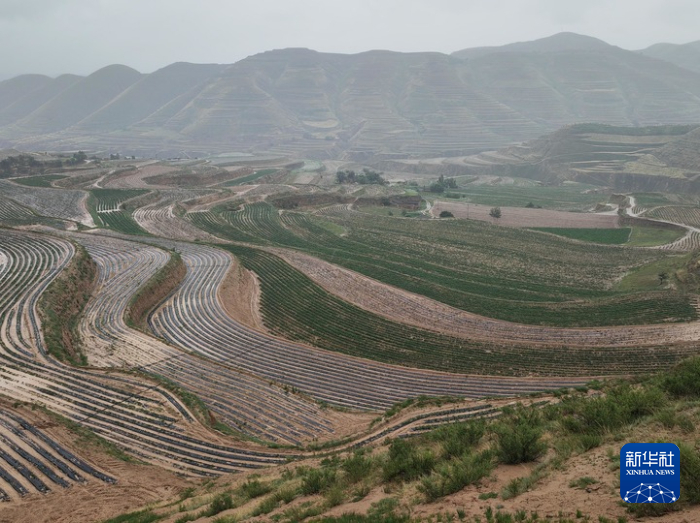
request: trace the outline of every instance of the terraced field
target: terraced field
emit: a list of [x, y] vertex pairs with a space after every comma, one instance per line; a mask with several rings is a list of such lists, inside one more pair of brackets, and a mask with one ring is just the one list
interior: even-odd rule
[[520, 231], [467, 221], [425, 221], [377, 216], [335, 208], [321, 217], [291, 212], [280, 213], [265, 203], [246, 205], [240, 212], [194, 213], [188, 216], [193, 224], [219, 237], [234, 241], [299, 249], [377, 280], [476, 314], [520, 323], [557, 325], [563, 327], [655, 323], [693, 320], [697, 314], [686, 296], [666, 292], [640, 293], [621, 293], [611, 290], [617, 280], [629, 271], [667, 255], [659, 251], [626, 249], [614, 246], [595, 246], [532, 232]]
[[277, 249], [275, 253], [333, 295], [366, 310], [395, 321], [469, 340], [487, 343], [497, 340], [501, 343], [527, 346], [574, 347], [601, 347], [610, 350], [614, 347], [640, 347], [693, 342], [700, 337], [700, 325], [696, 322], [685, 324], [665, 324], [640, 326], [568, 329], [510, 323], [472, 314], [416, 294], [409, 293], [354, 272], [296, 251]]
[[[151, 325], [155, 333], [173, 344], [194, 350], [209, 358], [278, 382], [286, 383], [321, 400], [341, 406], [368, 409], [385, 408], [402, 398], [422, 395], [458, 395], [468, 397], [478, 397], [485, 394], [502, 395], [570, 384], [579, 380], [552, 380], [508, 379], [460, 375], [381, 365], [372, 361], [350, 358], [273, 338], [236, 323], [224, 311], [217, 297], [217, 290], [230, 265], [230, 259], [225, 252], [207, 247], [182, 244], [176, 246], [188, 268], [188, 274], [182, 286], [151, 318]], [[443, 369], [452, 368], [446, 364]]]
[[96, 480], [109, 484], [115, 483], [116, 479], [98, 470], [23, 418], [9, 411], [0, 410], [0, 458], [3, 462], [0, 466], [0, 501], [10, 501], [15, 496], [23, 497], [34, 492], [45, 494], [53, 490], [70, 488], [74, 485]]
[[46, 217], [72, 221], [91, 227], [96, 226], [86, 207], [87, 193], [75, 190], [45, 188], [20, 186], [6, 180], [0, 180], [0, 188], [2, 195], [32, 209], [38, 214]]
[[0, 222], [8, 224], [17, 224], [30, 223], [36, 221], [36, 215], [29, 209], [3, 196], [0, 196]]
[[[634, 372], [653, 372], [698, 351], [697, 298], [666, 288], [632, 286], [635, 274], [681, 262], [677, 251], [700, 245], [700, 234], [686, 215], [659, 214], [659, 220], [683, 219], [691, 229], [686, 236], [658, 249], [591, 244], [583, 230], [567, 231], [574, 239], [469, 221], [400, 218], [359, 212], [349, 205], [337, 205], [312, 212], [282, 211], [264, 201], [282, 192], [298, 196], [318, 190], [263, 185], [232, 194], [227, 191], [176, 189], [147, 193], [141, 189], [91, 189], [84, 191], [26, 187], [0, 181], [0, 221], [9, 225], [38, 224], [37, 232], [0, 229], [0, 393], [17, 402], [38, 403], [93, 432], [134, 457], [187, 476], [207, 476], [276, 464], [307, 454], [300, 449], [309, 442], [349, 438], [348, 447], [370, 444], [390, 435], [406, 437], [456, 419], [497, 415], [497, 406], [513, 396], [584, 384], [592, 377], [630, 374], [629, 361], [636, 361]], [[70, 460], [71, 449], [50, 444], [51, 435], [0, 407], [0, 499], [69, 486], [85, 479], [108, 482], [114, 479], [79, 458]], [[97, 266], [98, 282], [78, 327], [88, 357], [88, 367], [73, 369], [47, 355], [36, 310], [37, 299], [72, 258], [76, 244], [83, 245]], [[142, 333], [124, 320], [132, 297], [170, 260], [171, 252], [178, 252], [186, 268], [185, 278], [150, 315]], [[421, 396], [505, 399], [428, 409], [367, 430], [370, 418], [400, 401]], [[250, 277], [259, 304], [257, 329], [241, 324], [224, 304], [236, 303], [237, 285], [228, 283], [233, 264]], [[44, 216], [80, 222], [86, 195], [100, 229], [84, 233], [50, 230]], [[143, 172], [106, 176], [103, 181], [138, 187]], [[260, 445], [261, 441], [298, 447], [279, 451]], [[627, 231], [616, 229], [604, 233], [617, 243]], [[669, 205], [651, 212], [670, 212]]]
[[80, 329], [84, 340], [88, 341], [90, 352], [88, 356], [90, 364], [99, 366], [136, 368], [165, 379], [197, 395], [219, 420], [247, 435], [280, 443], [294, 444], [333, 433], [332, 425], [316, 405], [295, 395], [289, 395], [283, 388], [247, 374], [176, 349], [126, 326], [124, 315], [133, 294], [168, 261], [169, 256], [165, 250], [120, 240], [77, 236], [77, 240], [84, 245], [98, 266], [99, 276], [98, 289], [88, 305]]
[[3, 378], [0, 382], [0, 392], [15, 400], [31, 403], [39, 403], [88, 428], [132, 454], [168, 469], [191, 475], [206, 475], [262, 466], [285, 460], [284, 454], [249, 450], [242, 443], [237, 449], [224, 444], [194, 421], [194, 417], [183, 403], [156, 382], [147, 383], [134, 377], [73, 368], [61, 365], [47, 357], [41, 341], [40, 327], [34, 309], [38, 296], [67, 262], [73, 251], [72, 245], [66, 241], [4, 230], [0, 247], [6, 261], [0, 267], [0, 316], [2, 323]]
[[147, 232], [141, 228], [134, 219], [131, 212], [125, 209], [123, 205], [127, 201], [138, 197], [148, 192], [143, 190], [94, 189], [90, 191], [90, 197], [88, 201], [88, 205], [97, 225], [102, 227], [107, 228], [128, 234], [144, 234]]
[[685, 225], [696, 228], [700, 228], [700, 208], [683, 206], [662, 206], [660, 207], [656, 207], [644, 213], [642, 216]]

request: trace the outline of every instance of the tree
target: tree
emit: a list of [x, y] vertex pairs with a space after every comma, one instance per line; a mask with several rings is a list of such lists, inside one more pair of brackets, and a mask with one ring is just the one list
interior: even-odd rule
[[668, 273], [664, 272], [662, 272], [658, 274], [659, 285], [663, 285], [668, 279]]
[[493, 218], [497, 219], [501, 218], [502, 215], [500, 207], [494, 207], [490, 209], [489, 215]]
[[439, 217], [442, 218], [454, 218], [454, 214], [449, 211], [443, 210], [445, 211], [440, 212]]

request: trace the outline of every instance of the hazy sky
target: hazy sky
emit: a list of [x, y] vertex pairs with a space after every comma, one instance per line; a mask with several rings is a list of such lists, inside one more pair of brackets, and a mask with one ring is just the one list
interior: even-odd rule
[[700, 39], [700, 2], [694, 0], [275, 0], [0, 0], [0, 76], [5, 77], [23, 73], [41, 73], [53, 76], [64, 73], [88, 74], [108, 64], [123, 63], [144, 72], [150, 72], [176, 61], [230, 63], [265, 50], [288, 47], [306, 47], [321, 51], [351, 53], [373, 49], [450, 52], [464, 48], [532, 40], [563, 31], [570, 31], [597, 37], [625, 49], [640, 49], [658, 42], [684, 43]]

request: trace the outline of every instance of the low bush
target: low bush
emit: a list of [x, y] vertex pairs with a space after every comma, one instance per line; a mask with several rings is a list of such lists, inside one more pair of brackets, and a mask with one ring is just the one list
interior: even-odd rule
[[546, 451], [547, 445], [541, 440], [544, 433], [544, 425], [541, 413], [537, 409], [519, 406], [514, 409], [504, 409], [504, 416], [491, 427], [497, 438], [497, 447], [499, 460], [506, 464], [515, 464], [531, 462], [540, 457]]
[[464, 456], [459, 459], [451, 461], [440, 466], [436, 472], [422, 481], [418, 488], [425, 496], [426, 501], [430, 502], [461, 490], [468, 485], [473, 484], [491, 473], [494, 467], [493, 451], [487, 450], [482, 452]]
[[312, 495], [325, 492], [335, 483], [336, 479], [335, 471], [326, 469], [311, 469], [304, 477], [302, 483], [301, 490], [304, 495]]
[[357, 452], [343, 461], [341, 466], [345, 473], [345, 477], [348, 482], [352, 484], [356, 483], [364, 479], [371, 473], [373, 466], [373, 460], [362, 452]]
[[389, 452], [388, 458], [383, 467], [383, 475], [384, 481], [411, 481], [428, 474], [433, 470], [436, 460], [430, 451], [421, 450], [414, 444], [401, 439], [396, 439], [391, 442]]
[[661, 388], [673, 396], [678, 397], [700, 397], [700, 357], [694, 357], [680, 363], [668, 372], [661, 380]]
[[442, 447], [442, 459], [448, 459], [455, 457], [460, 457], [471, 450], [482, 438], [485, 432], [485, 423], [482, 421], [474, 421], [472, 422], [447, 424], [435, 430], [430, 433], [430, 439], [440, 443]]
[[238, 488], [242, 495], [250, 499], [256, 498], [266, 494], [270, 492], [271, 488], [269, 484], [264, 484], [257, 480], [249, 480]]
[[603, 396], [593, 398], [577, 396], [564, 398], [559, 407], [559, 413], [562, 419], [561, 423], [566, 431], [576, 434], [603, 435], [635, 422], [646, 416], [656, 413], [665, 407], [668, 402], [664, 392], [657, 387], [650, 385], [643, 387], [634, 387], [628, 384], [624, 384], [611, 389]]

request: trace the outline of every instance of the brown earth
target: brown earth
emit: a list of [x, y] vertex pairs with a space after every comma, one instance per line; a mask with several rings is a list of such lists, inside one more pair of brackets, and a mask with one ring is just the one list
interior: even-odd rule
[[83, 358], [82, 342], [77, 331], [78, 320], [95, 288], [97, 280], [97, 267], [84, 248], [78, 246], [76, 254], [71, 261], [66, 269], [56, 278], [42, 295], [39, 301], [39, 312], [45, 331], [45, 338], [49, 351], [53, 356], [63, 360], [65, 359], [74, 364], [79, 364]]
[[260, 287], [258, 278], [256, 274], [244, 268], [237, 258], [232, 257], [232, 264], [223, 282], [218, 291], [219, 298], [225, 310], [231, 318], [242, 324], [262, 332], [268, 332], [264, 325], [262, 316], [260, 312]]
[[537, 209], [510, 207], [501, 207], [502, 217], [497, 219], [488, 215], [492, 207], [483, 205], [440, 201], [436, 201], [430, 212], [434, 217], [438, 217], [441, 212], [449, 210], [456, 218], [469, 219], [488, 222], [503, 226], [523, 228], [530, 227], [575, 228], [619, 228], [618, 215], [605, 215], [589, 213], [576, 213], [543, 209]]
[[11, 502], [0, 504], [0, 523], [66, 523], [102, 521], [117, 514], [134, 510], [144, 505], [177, 495], [181, 490], [194, 483], [159, 467], [125, 462], [106, 454], [93, 443], [85, 441], [38, 409], [34, 410], [27, 406], [14, 408], [7, 402], [0, 400], [0, 405], [3, 410], [15, 413], [30, 422], [67, 449], [99, 470], [117, 479], [117, 484], [108, 485], [90, 476], [86, 484], [73, 484], [68, 490], [57, 487], [47, 494], [31, 493], [21, 498], [13, 494]]
[[141, 330], [146, 330], [146, 320], [150, 312], [156, 307], [175, 289], [181, 284], [186, 275], [186, 267], [179, 255], [172, 255], [170, 261], [148, 282], [142, 288], [135, 297], [127, 310], [125, 315], [127, 323], [131, 323]]

